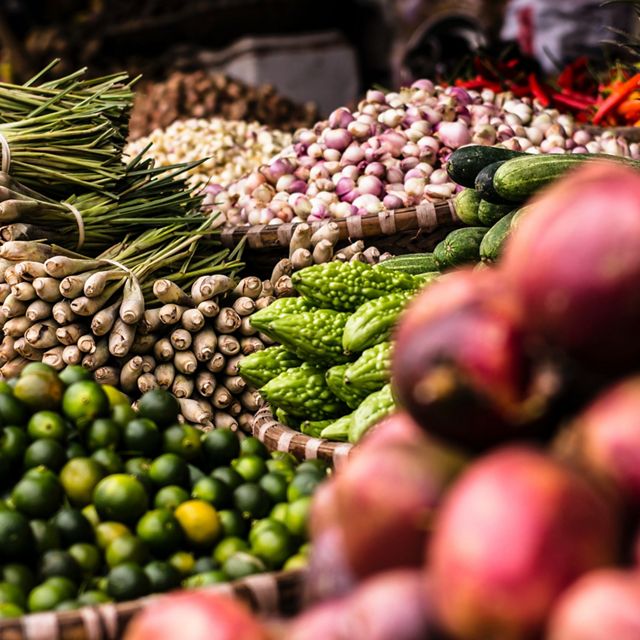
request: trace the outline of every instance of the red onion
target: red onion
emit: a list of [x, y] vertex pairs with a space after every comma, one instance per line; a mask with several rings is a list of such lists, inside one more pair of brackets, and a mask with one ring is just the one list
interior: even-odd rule
[[297, 178], [304, 181], [308, 181], [310, 177], [310, 168], [302, 166], [298, 166], [295, 170], [293, 175]]
[[371, 128], [370, 124], [357, 120], [348, 125], [347, 130], [354, 138], [359, 139], [363, 139], [368, 138], [371, 134]]
[[433, 171], [430, 177], [430, 183], [440, 185], [450, 182], [448, 175], [446, 171], [442, 169], [438, 169]]
[[288, 192], [291, 193], [305, 193], [307, 188], [307, 184], [304, 180], [296, 179], [289, 185]]
[[205, 187], [204, 192], [208, 195], [215, 196], [222, 192], [224, 189], [223, 185], [217, 184], [212, 184], [210, 183]]
[[340, 197], [352, 191], [355, 187], [355, 182], [351, 179], [342, 177], [336, 185], [336, 194]]
[[376, 90], [368, 90], [365, 97], [366, 102], [370, 102], [385, 103], [386, 99], [385, 95], [382, 91]]
[[296, 135], [299, 142], [303, 143], [307, 145], [311, 144], [317, 141], [317, 137], [315, 133], [307, 129], [303, 129], [298, 131]]
[[451, 86], [446, 89], [446, 93], [451, 96], [454, 97], [458, 104], [465, 106], [471, 103], [472, 100], [469, 94], [464, 88], [460, 87]]
[[370, 175], [375, 176], [378, 178], [383, 178], [386, 171], [385, 167], [382, 163], [378, 162], [373, 162], [366, 167], [364, 172], [366, 176]]
[[434, 85], [430, 80], [426, 79], [420, 79], [413, 82], [411, 86], [412, 89], [418, 89], [423, 90], [430, 93], [434, 91]]
[[370, 194], [364, 194], [359, 196], [353, 201], [353, 205], [359, 210], [359, 215], [365, 215], [377, 213], [383, 209], [382, 203], [376, 195]]
[[547, 640], [635, 640], [640, 637], [640, 573], [636, 570], [603, 569], [588, 573], [563, 594], [553, 611], [548, 628]]
[[312, 207], [310, 201], [306, 196], [302, 194], [297, 193], [291, 195], [288, 200], [289, 204], [293, 210], [296, 215], [301, 218], [306, 219], [311, 212]]
[[409, 158], [405, 158], [400, 161], [400, 168], [404, 173], [416, 167], [419, 163], [419, 159], [415, 157], [411, 157]]
[[300, 166], [311, 169], [316, 163], [315, 159], [307, 155], [302, 157], [297, 160], [299, 166]]
[[417, 144], [410, 142], [403, 146], [401, 151], [401, 155], [405, 157], [418, 157], [420, 153], [420, 149]]
[[318, 159], [323, 157], [324, 149], [322, 145], [316, 142], [308, 146], [307, 152], [308, 156], [312, 158]]
[[330, 178], [330, 175], [324, 164], [325, 163], [320, 162], [310, 169], [310, 173], [309, 176], [311, 180], [326, 179]]
[[252, 197], [258, 201], [262, 203], [267, 203], [271, 201], [275, 193], [274, 189], [271, 185], [264, 183], [266, 184], [261, 184], [252, 191]]
[[351, 143], [345, 150], [342, 155], [341, 160], [341, 165], [353, 165], [357, 164], [364, 159], [364, 152], [360, 146], [356, 143]]
[[330, 148], [326, 148], [323, 153], [323, 158], [327, 161], [333, 162], [337, 162], [341, 159], [341, 154], [338, 149]]
[[324, 131], [323, 139], [326, 146], [330, 149], [334, 149], [339, 151], [343, 151], [348, 147], [352, 140], [351, 134], [345, 128], [341, 128], [337, 129]]
[[397, 209], [403, 207], [404, 203], [402, 201], [398, 196], [390, 194], [386, 194], [383, 200], [383, 206], [387, 209]]
[[276, 190], [280, 192], [283, 191], [288, 191], [290, 186], [296, 181], [295, 175], [289, 174], [285, 174], [280, 176], [277, 180], [276, 185]]
[[407, 141], [406, 136], [394, 130], [388, 130], [381, 134], [377, 139], [381, 144], [385, 151], [390, 153], [394, 157], [400, 156], [403, 147]]
[[363, 194], [371, 194], [378, 196], [383, 193], [383, 185], [380, 179], [374, 175], [366, 175], [359, 178], [357, 184], [358, 190]]
[[329, 126], [333, 129], [346, 128], [354, 119], [354, 118], [349, 109], [345, 107], [340, 107], [332, 112], [329, 116], [328, 120]]
[[345, 218], [357, 215], [358, 209], [348, 202], [341, 202], [330, 205], [330, 210], [336, 217], [341, 218]]
[[[637, 172], [616, 162], [591, 163], [555, 184], [531, 205], [531, 210], [508, 243], [503, 263], [505, 273], [518, 289], [524, 303], [528, 324], [551, 342], [570, 352], [580, 363], [616, 373], [636, 366], [640, 357], [640, 342], [637, 338], [637, 330], [640, 325], [640, 214], [640, 177]], [[611, 194], [615, 194], [615, 206], [612, 206]]]
[[416, 167], [407, 171], [403, 178], [405, 182], [412, 178], [416, 178], [423, 179], [426, 177], [424, 171], [416, 166]]
[[352, 189], [352, 190], [340, 196], [340, 201], [341, 200], [348, 203], [352, 203], [362, 194], [356, 189]]
[[437, 515], [428, 551], [437, 613], [446, 631], [459, 640], [483, 640], [487, 638], [539, 638], [546, 618], [555, 600], [572, 582], [591, 569], [614, 562], [617, 554], [617, 516], [610, 504], [579, 475], [533, 449], [515, 447], [502, 449], [480, 459], [467, 470], [447, 495]]
[[441, 122], [438, 126], [437, 133], [443, 144], [450, 148], [455, 149], [469, 143], [471, 140], [468, 127], [462, 122], [457, 121], [455, 122]]
[[319, 219], [323, 219], [328, 217], [328, 210], [326, 204], [320, 200], [313, 199], [309, 218]]
[[349, 165], [341, 169], [341, 177], [345, 177], [354, 180], [358, 178], [360, 174], [360, 171], [357, 166]]
[[386, 178], [389, 183], [400, 183], [404, 181], [404, 173], [399, 167], [395, 166], [391, 166], [386, 168]]
[[332, 176], [339, 171], [340, 171], [341, 167], [340, 163], [336, 161], [326, 160], [328, 161], [325, 161], [324, 165], [330, 175], [331, 176]]

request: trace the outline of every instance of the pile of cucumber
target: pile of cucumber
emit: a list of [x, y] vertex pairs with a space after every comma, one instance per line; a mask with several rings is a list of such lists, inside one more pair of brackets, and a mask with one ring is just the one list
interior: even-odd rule
[[503, 148], [478, 145], [471, 145], [457, 149], [451, 155], [447, 164], [447, 172], [454, 181], [465, 188], [456, 195], [455, 202], [456, 212], [459, 219], [468, 226], [452, 232], [433, 250], [440, 270], [473, 262], [495, 262], [499, 257], [505, 242], [524, 210], [523, 204], [539, 190], [585, 162], [597, 160], [613, 160], [640, 169], [640, 162], [628, 158], [606, 154], [559, 154], [535, 155]]

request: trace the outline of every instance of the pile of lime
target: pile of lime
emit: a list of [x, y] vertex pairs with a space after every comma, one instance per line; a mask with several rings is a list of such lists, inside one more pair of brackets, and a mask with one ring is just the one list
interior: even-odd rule
[[311, 495], [328, 473], [325, 463], [311, 460], [300, 464], [288, 454], [269, 453], [261, 442], [251, 437], [241, 438], [229, 429], [215, 429], [205, 433], [191, 425], [177, 423], [179, 405], [167, 391], [155, 390], [143, 395], [135, 412], [126, 396], [113, 387], [97, 385], [81, 367], [69, 366], [59, 374], [44, 364], [32, 363], [15, 379], [0, 384], [0, 617], [13, 617], [28, 612], [69, 609], [113, 601], [124, 601], [176, 588], [214, 584], [270, 570], [298, 568], [306, 563], [308, 548], [306, 531]]

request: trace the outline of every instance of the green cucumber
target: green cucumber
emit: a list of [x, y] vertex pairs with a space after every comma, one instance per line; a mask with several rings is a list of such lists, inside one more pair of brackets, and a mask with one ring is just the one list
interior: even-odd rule
[[465, 188], [457, 194], [454, 200], [454, 204], [457, 217], [465, 224], [471, 226], [476, 226], [481, 224], [480, 220], [478, 216], [478, 211], [481, 199], [474, 188]]
[[507, 204], [512, 202], [497, 193], [494, 187], [494, 175], [506, 161], [502, 160], [489, 165], [482, 169], [477, 175], [475, 183], [475, 189], [481, 199], [496, 204]]
[[480, 256], [483, 262], [493, 262], [498, 259], [500, 255], [505, 242], [511, 231], [511, 227], [512, 221], [517, 211], [512, 211], [503, 217], [494, 224], [485, 235], [480, 246]]
[[497, 204], [482, 200], [479, 206], [478, 216], [480, 219], [480, 224], [489, 227], [493, 226], [498, 221], [514, 209], [514, 204]]
[[497, 194], [504, 199], [514, 202], [523, 202], [539, 190], [557, 179], [569, 171], [576, 168], [586, 161], [594, 161], [606, 159], [623, 163], [640, 170], [640, 162], [627, 158], [605, 154], [550, 154], [548, 155], [528, 155], [524, 157], [511, 159], [496, 169], [493, 178], [493, 186]]
[[499, 147], [479, 145], [468, 145], [453, 151], [448, 160], [446, 170], [453, 181], [465, 187], [473, 189], [475, 185], [475, 181], [478, 174], [483, 168], [490, 164], [503, 160], [507, 160], [524, 154], [523, 152], [515, 151]]
[[395, 270], [414, 275], [420, 275], [429, 272], [437, 271], [438, 267], [435, 259], [432, 253], [415, 253], [395, 256], [384, 261], [375, 266], [375, 268]]
[[486, 227], [465, 227], [451, 232], [435, 247], [434, 253], [441, 269], [452, 267], [464, 264], [479, 262], [480, 258], [479, 250], [482, 239], [488, 230]]

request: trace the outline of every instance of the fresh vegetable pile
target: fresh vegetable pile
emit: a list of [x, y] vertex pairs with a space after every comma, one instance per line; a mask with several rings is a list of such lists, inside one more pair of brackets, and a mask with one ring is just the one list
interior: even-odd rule
[[142, 396], [134, 412], [126, 396], [112, 387], [95, 384], [83, 368], [70, 366], [59, 374], [44, 364], [32, 363], [16, 378], [1, 383], [0, 396], [1, 435], [0, 446], [3, 498], [0, 507], [0, 617], [12, 617], [28, 612], [73, 609], [83, 605], [134, 599], [155, 592], [217, 583], [264, 571], [304, 565], [307, 552], [306, 533], [310, 496], [328, 472], [320, 461], [297, 465], [288, 455], [271, 454], [254, 438], [241, 439], [229, 429], [218, 429], [203, 433], [189, 424], [177, 424], [178, 402], [165, 391], [154, 391]]
[[256, 386], [283, 423], [300, 429], [305, 434], [332, 440], [357, 442], [371, 426], [394, 409], [395, 403], [389, 383], [392, 344], [389, 336], [398, 316], [415, 292], [436, 274], [431, 273], [421, 277], [393, 268], [385, 268], [386, 261], [376, 268], [358, 261], [348, 262], [335, 261], [325, 264], [308, 267], [292, 274], [292, 284], [301, 296], [277, 300], [251, 317], [250, 324], [279, 344], [254, 353], [239, 362], [239, 374], [249, 383]]

